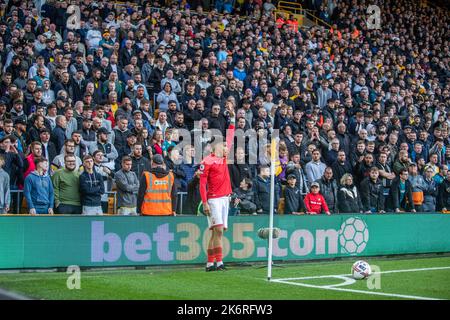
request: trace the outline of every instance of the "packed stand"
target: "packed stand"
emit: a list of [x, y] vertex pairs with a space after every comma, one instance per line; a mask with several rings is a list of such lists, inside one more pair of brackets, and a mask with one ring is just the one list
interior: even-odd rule
[[231, 121], [242, 132], [255, 132], [258, 139], [242, 145], [235, 139], [229, 175], [234, 189], [230, 199], [232, 214], [269, 214], [271, 147], [271, 134], [280, 131], [276, 162], [275, 211], [279, 214], [430, 212], [450, 210], [450, 146], [449, 17], [445, 11], [405, 1], [370, 1], [381, 8], [381, 30], [371, 29], [366, 26], [368, 2], [361, 1], [311, 1], [303, 4], [332, 26], [296, 27], [295, 16], [275, 19], [276, 1], [249, 0], [219, 1], [205, 13], [199, 1], [178, 1], [167, 7], [155, 0], [119, 6], [109, 1], [71, 1], [80, 7], [80, 21], [71, 19], [75, 11], [65, 2], [50, 0], [37, 9], [32, 1], [11, 0], [0, 8], [0, 91], [0, 213], [16, 213], [24, 202], [30, 214], [101, 214], [111, 212], [109, 192], [117, 192], [118, 214], [174, 215], [181, 212], [180, 195], [184, 198], [182, 213], [197, 214], [200, 201], [199, 182], [202, 172], [201, 157], [206, 156], [218, 130], [224, 137]]

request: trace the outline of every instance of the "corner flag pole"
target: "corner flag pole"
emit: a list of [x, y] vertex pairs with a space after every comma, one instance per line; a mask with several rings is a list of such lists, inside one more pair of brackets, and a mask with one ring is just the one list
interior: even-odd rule
[[272, 267], [273, 235], [273, 230], [274, 208], [274, 203], [275, 181], [275, 166], [277, 150], [277, 144], [276, 137], [274, 134], [276, 130], [274, 130], [271, 139], [271, 161], [270, 174], [271, 178], [270, 189], [270, 202], [269, 225], [269, 234], [268, 257], [268, 272], [267, 277], [270, 282], [272, 275]]

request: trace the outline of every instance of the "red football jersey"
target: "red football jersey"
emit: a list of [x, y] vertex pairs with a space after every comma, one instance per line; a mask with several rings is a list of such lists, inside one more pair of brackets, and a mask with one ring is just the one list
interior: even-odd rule
[[[213, 154], [211, 154], [205, 158], [201, 163], [200, 169], [203, 173], [200, 176], [200, 192], [201, 198], [204, 203], [209, 199], [222, 197], [230, 195], [232, 192], [231, 182], [226, 157], [219, 158]], [[234, 135], [234, 125], [230, 125], [227, 131], [226, 141], [229, 152], [232, 152], [232, 147]]]

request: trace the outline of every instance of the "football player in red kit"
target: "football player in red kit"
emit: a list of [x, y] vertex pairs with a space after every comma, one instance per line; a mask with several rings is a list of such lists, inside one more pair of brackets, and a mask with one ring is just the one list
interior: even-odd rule
[[[229, 202], [232, 191], [227, 162], [227, 157], [232, 147], [235, 125], [235, 114], [232, 105], [227, 104], [227, 112], [230, 117], [230, 124], [227, 131], [226, 144], [222, 142], [215, 143], [212, 147], [212, 153], [203, 159], [200, 168], [202, 172], [200, 176], [200, 191], [203, 207], [203, 211], [208, 219], [208, 224], [211, 231], [211, 236], [208, 243], [206, 271], [226, 270], [222, 260], [222, 241], [223, 231], [227, 229]], [[216, 260], [216, 265], [213, 264]]]

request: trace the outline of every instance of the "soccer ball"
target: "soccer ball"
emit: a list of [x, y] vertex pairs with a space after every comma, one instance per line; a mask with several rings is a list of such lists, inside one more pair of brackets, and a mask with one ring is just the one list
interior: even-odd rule
[[352, 277], [357, 280], [359, 280], [367, 278], [371, 273], [371, 268], [369, 264], [365, 261], [361, 260], [358, 260], [353, 264], [351, 272], [352, 272]]

